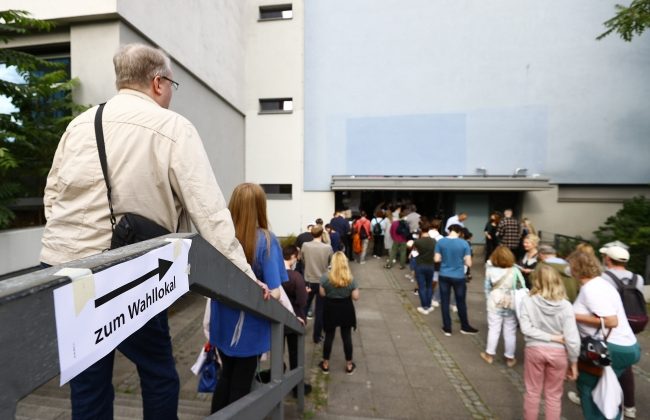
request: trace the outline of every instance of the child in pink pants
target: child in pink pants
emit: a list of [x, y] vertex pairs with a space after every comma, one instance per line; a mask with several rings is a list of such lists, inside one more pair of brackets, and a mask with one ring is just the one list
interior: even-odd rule
[[566, 298], [566, 292], [559, 274], [552, 266], [541, 264], [532, 275], [533, 287], [529, 296], [525, 297], [519, 315], [520, 326], [526, 342], [524, 368], [524, 379], [526, 390], [524, 398], [524, 419], [529, 420], [538, 419], [540, 401], [543, 393], [545, 401], [545, 419], [561, 419], [561, 401], [565, 377], [574, 381], [577, 377], [577, 361], [580, 349], [580, 339], [572, 307]]

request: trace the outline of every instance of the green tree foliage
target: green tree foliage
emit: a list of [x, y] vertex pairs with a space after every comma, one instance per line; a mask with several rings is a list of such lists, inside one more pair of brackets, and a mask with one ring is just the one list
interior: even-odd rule
[[645, 273], [646, 259], [647, 255], [650, 255], [650, 199], [640, 196], [626, 201], [621, 209], [614, 216], [610, 216], [598, 230], [594, 232], [599, 242], [599, 247], [608, 242], [618, 240], [630, 246], [630, 261], [627, 267], [632, 271], [642, 275]]
[[608, 30], [596, 38], [599, 40], [607, 36], [613, 32], [617, 32], [625, 41], [631, 41], [633, 37], [641, 35], [646, 29], [650, 27], [650, 0], [633, 0], [628, 7], [618, 4], [615, 7], [617, 11], [616, 16], [603, 23]]
[[[76, 82], [70, 79], [62, 64], [44, 60], [20, 50], [5, 48], [0, 50], [0, 63], [13, 68], [23, 81], [0, 80], [0, 94], [10, 98], [17, 111], [10, 114], [0, 114], [0, 147], [2, 151], [0, 158], [0, 228], [7, 227], [14, 215], [6, 206], [18, 197], [42, 196], [46, 178], [58, 141], [72, 117], [81, 108], [72, 101], [72, 89]], [[33, 19], [25, 11], [2, 11], [0, 15], [0, 40], [6, 44], [11, 39], [22, 35], [51, 30], [54, 24]]]

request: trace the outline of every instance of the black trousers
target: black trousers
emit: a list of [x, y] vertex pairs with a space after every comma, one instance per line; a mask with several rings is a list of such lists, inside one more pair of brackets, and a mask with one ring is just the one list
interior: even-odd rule
[[312, 301], [315, 300], [313, 312], [314, 321], [313, 332], [313, 339], [314, 343], [320, 342], [323, 329], [323, 298], [320, 296], [319, 291], [320, 283], [311, 283], [310, 281], [309, 286], [311, 290], [308, 295], [307, 305], [306, 307], [309, 311]]
[[383, 235], [379, 235], [377, 236], [373, 236], [373, 255], [379, 256], [380, 257], [384, 256], [385, 252], [384, 243], [384, 237]]
[[291, 371], [296, 368], [298, 364], [297, 359], [298, 361], [298, 335], [294, 333], [285, 334], [288, 351], [289, 357], [289, 365]]
[[225, 355], [221, 350], [219, 353], [222, 363], [221, 372], [213, 395], [211, 407], [211, 414], [225, 407], [231, 403], [250, 393], [251, 388], [258, 362], [258, 356], [244, 357], [233, 357]]
[[[352, 361], [353, 353], [353, 348], [351, 335], [351, 331], [352, 327], [348, 326], [349, 327], [340, 327], [340, 333], [343, 343], [345, 357], [346, 361]], [[325, 331], [325, 338], [323, 348], [323, 359], [329, 360], [330, 358], [333, 342], [335, 335], [335, 329], [329, 331]]]
[[341, 239], [345, 246], [345, 253], [347, 257], [351, 262], [354, 258], [352, 247], [352, 238], [350, 234], [345, 234], [347, 235], [341, 235]]

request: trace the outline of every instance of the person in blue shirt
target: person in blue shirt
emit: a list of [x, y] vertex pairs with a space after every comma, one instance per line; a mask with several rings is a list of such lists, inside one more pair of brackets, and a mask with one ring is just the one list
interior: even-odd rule
[[[271, 342], [271, 326], [269, 321], [212, 299], [210, 315], [210, 342], [218, 349], [222, 364], [221, 374], [212, 398], [212, 414], [249, 393], [260, 355], [270, 350]], [[267, 286], [272, 297], [279, 299], [281, 283], [288, 280], [281, 247], [275, 235], [268, 230], [265, 193], [258, 184], [245, 183], [237, 186], [234, 190], [228, 206], [235, 226], [235, 234], [242, 246], [247, 259], [258, 279]]]
[[435, 248], [434, 261], [441, 263], [439, 275], [439, 283], [443, 324], [443, 333], [447, 336], [451, 336], [452, 333], [449, 309], [451, 288], [453, 288], [459, 317], [461, 322], [461, 334], [475, 334], [479, 332], [469, 324], [467, 316], [466, 297], [466, 288], [465, 267], [470, 267], [472, 263], [471, 250], [468, 242], [460, 237], [463, 226], [455, 223], [448, 227], [449, 231], [449, 235], [439, 240], [436, 244]]

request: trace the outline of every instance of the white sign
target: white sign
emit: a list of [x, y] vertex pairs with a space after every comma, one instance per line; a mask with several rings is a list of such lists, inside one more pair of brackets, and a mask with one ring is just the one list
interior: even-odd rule
[[170, 239], [170, 244], [149, 252], [142, 256], [94, 274], [85, 269], [64, 269], [56, 274], [66, 275], [73, 279], [71, 283], [53, 290], [61, 377], [60, 384], [64, 384], [117, 347], [121, 342], [170, 305], [189, 290], [188, 273], [188, 256], [191, 243], [190, 239]]

